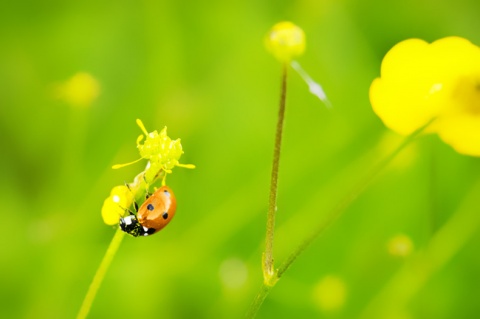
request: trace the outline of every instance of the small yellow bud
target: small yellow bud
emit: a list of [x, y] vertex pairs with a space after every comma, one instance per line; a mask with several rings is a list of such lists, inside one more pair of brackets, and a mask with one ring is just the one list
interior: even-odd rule
[[118, 224], [119, 218], [125, 216], [125, 210], [131, 206], [133, 202], [133, 194], [129, 188], [125, 185], [121, 185], [113, 188], [111, 192], [109, 197], [105, 200], [101, 211], [102, 217], [104, 221], [107, 225], [113, 225]]
[[280, 62], [289, 63], [296, 57], [302, 55], [305, 49], [305, 35], [302, 29], [294, 24], [286, 21], [275, 24], [268, 34], [265, 40], [265, 44], [267, 48]]

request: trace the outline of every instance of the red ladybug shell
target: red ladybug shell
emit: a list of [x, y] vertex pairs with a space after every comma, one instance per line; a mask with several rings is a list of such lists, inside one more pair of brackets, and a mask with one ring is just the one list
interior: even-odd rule
[[167, 225], [175, 215], [176, 207], [176, 199], [171, 189], [166, 186], [162, 186], [153, 193], [141, 206], [138, 211], [137, 217], [138, 221], [142, 226], [155, 229], [155, 232], [159, 231]]

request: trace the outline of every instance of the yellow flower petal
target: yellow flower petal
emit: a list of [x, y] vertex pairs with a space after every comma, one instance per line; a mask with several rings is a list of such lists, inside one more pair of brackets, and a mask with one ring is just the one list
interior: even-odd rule
[[384, 58], [381, 68], [381, 78], [377, 78], [372, 84], [370, 90], [370, 99], [375, 113], [382, 119], [386, 126], [401, 134], [406, 135], [411, 133], [429, 121], [432, 117], [436, 117], [440, 111], [440, 105], [438, 101], [441, 97], [443, 87], [431, 58], [432, 56], [428, 43], [418, 39], [410, 39], [401, 42], [393, 47]]
[[104, 221], [107, 225], [113, 225], [118, 224], [119, 218], [125, 216], [125, 210], [131, 206], [133, 202], [133, 194], [128, 187], [124, 185], [120, 185], [113, 188], [109, 197], [105, 200], [101, 211], [102, 217]]
[[459, 37], [447, 37], [429, 44], [423, 40], [411, 39], [403, 41], [393, 47], [387, 54], [382, 62], [381, 71], [381, 77], [374, 80], [370, 88], [370, 99], [374, 111], [382, 120], [387, 127], [401, 134], [406, 135], [411, 133], [433, 118], [438, 118], [427, 130], [438, 133], [442, 139], [461, 153], [480, 156], [480, 148], [477, 141], [480, 134], [480, 126], [476, 124], [480, 115], [480, 49], [467, 40]]
[[124, 216], [124, 211], [118, 204], [113, 201], [112, 196], [109, 196], [104, 202], [101, 211], [102, 218], [105, 224], [110, 225], [114, 225], [119, 223], [119, 218], [123, 216]]
[[439, 123], [438, 128], [438, 133], [441, 139], [446, 143], [452, 146], [459, 153], [472, 156], [480, 156], [480, 117], [476, 116], [455, 116], [457, 117], [450, 118]]

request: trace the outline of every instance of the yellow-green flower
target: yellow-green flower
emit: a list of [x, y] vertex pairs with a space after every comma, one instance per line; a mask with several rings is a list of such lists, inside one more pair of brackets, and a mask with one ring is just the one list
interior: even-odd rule
[[303, 30], [299, 27], [291, 22], [286, 21], [275, 24], [270, 31], [265, 39], [265, 44], [268, 50], [281, 62], [290, 63], [294, 58], [303, 54], [305, 47], [305, 35]]
[[148, 133], [141, 122], [137, 122], [144, 132], [146, 137], [146, 138], [143, 144], [139, 143], [143, 140], [144, 135], [140, 135], [137, 140], [137, 147], [142, 158], [148, 159], [152, 165], [160, 165], [164, 170], [169, 171], [176, 166], [180, 165], [179, 160], [183, 152], [183, 151], [180, 139], [172, 140], [167, 134], [167, 127], [164, 127], [159, 134], [156, 130], [152, 132]]
[[401, 134], [406, 135], [411, 133], [431, 120], [436, 119], [425, 131], [438, 134], [442, 140], [461, 153], [480, 157], [480, 48], [465, 39], [458, 37], [448, 37], [436, 41], [430, 44], [420, 39], [411, 39], [400, 42], [387, 53], [382, 62], [381, 71], [381, 77], [374, 80], [370, 89], [370, 98], [374, 111], [382, 120], [387, 127]]
[[[132, 164], [143, 159], [149, 160], [149, 164], [145, 172], [145, 179], [146, 177], [149, 183], [159, 176], [159, 174], [163, 173], [163, 186], [165, 183], [166, 174], [171, 172], [174, 167], [195, 168], [194, 164], [182, 164], [178, 162], [183, 152], [183, 151], [180, 139], [172, 140], [167, 134], [167, 126], [158, 133], [156, 130], [149, 133], [146, 129], [141, 120], [137, 119], [137, 123], [138, 125], [144, 133], [137, 138], [137, 145], [141, 158], [130, 163], [113, 165], [113, 169], [117, 169]], [[146, 137], [144, 141], [142, 140]]]

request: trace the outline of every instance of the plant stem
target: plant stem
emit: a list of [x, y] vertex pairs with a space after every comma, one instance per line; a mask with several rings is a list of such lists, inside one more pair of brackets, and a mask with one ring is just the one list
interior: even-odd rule
[[[423, 126], [418, 129], [405, 138], [403, 141], [395, 150], [373, 167], [371, 171], [334, 207], [325, 220], [321, 222], [315, 230], [302, 242], [298, 245], [281, 265], [269, 282], [264, 282], [253, 303], [247, 315], [247, 318], [254, 318], [271, 289], [281, 277], [286, 272], [301, 253], [326, 229], [342, 215], [345, 210], [366, 188], [372, 181], [396, 156], [431, 124], [436, 119], [432, 119]], [[266, 283], [272, 283], [269, 285]]]
[[433, 235], [422, 249], [410, 256], [374, 298], [369, 303], [361, 315], [355, 318], [385, 318], [398, 313], [404, 313], [410, 303], [432, 277], [444, 267], [470, 242], [477, 236], [480, 225], [480, 214], [478, 214], [478, 199], [480, 195], [480, 180], [476, 180], [460, 204], [449, 218]]
[[435, 120], [433, 119], [406, 137], [400, 145], [392, 152], [375, 165], [370, 171], [331, 211], [325, 220], [321, 222], [315, 230], [290, 254], [282, 265], [278, 268], [278, 278], [280, 278], [302, 252], [326, 229], [341, 216], [347, 207], [363, 192], [376, 176], [386, 168], [388, 164], [428, 126]]
[[270, 290], [273, 286], [267, 285], [263, 283], [257, 295], [253, 301], [249, 310], [246, 316], [246, 318], [254, 318], [264, 301], [268, 294]]
[[273, 246], [274, 236], [275, 218], [277, 207], [278, 174], [281, 150], [281, 146], [283, 131], [285, 113], [287, 82], [287, 64], [284, 64], [282, 72], [281, 93], [276, 131], [274, 151], [272, 171], [270, 188], [269, 203], [267, 218], [266, 233], [265, 250], [263, 258], [263, 265], [264, 283], [271, 283], [271, 279], [275, 277], [273, 254]]
[[94, 277], [83, 302], [79, 312], [76, 319], [82, 319], [86, 318], [90, 310], [92, 304], [95, 298], [96, 294], [115, 255], [124, 237], [125, 233], [118, 228], [110, 244]]

